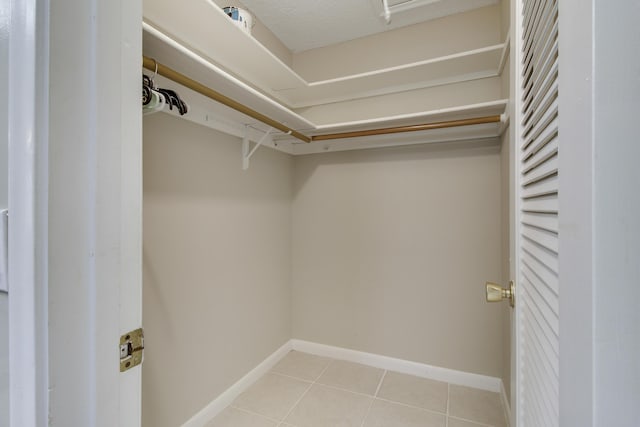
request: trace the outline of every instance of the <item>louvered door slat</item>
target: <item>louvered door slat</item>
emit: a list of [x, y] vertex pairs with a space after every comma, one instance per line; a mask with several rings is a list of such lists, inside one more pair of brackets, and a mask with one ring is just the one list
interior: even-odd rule
[[554, 129], [554, 121], [556, 121], [557, 115], [557, 105], [553, 105], [551, 109], [547, 110], [540, 119], [540, 121], [533, 127], [531, 131], [526, 137], [524, 143], [524, 148], [529, 146], [542, 136], [544, 139], [544, 132], [552, 133], [557, 130], [557, 122]]
[[534, 241], [545, 249], [557, 253], [558, 249], [557, 235], [554, 233], [552, 233], [532, 227], [523, 224], [522, 231], [522, 235], [529, 239], [529, 240]]
[[[549, 22], [544, 28], [549, 32], [544, 35], [544, 38], [538, 39], [534, 47], [536, 49], [536, 53], [526, 58], [523, 63], [523, 85], [525, 97], [528, 91], [532, 86], [530, 78], [534, 75], [539, 75], [540, 70], [542, 70], [542, 64], [549, 58], [554, 56], [550, 55], [557, 40], [558, 30], [558, 26], [553, 20], [553, 16], [551, 16]], [[556, 10], [553, 14], [557, 14]]]
[[[523, 199], [531, 200], [544, 197], [555, 196], [557, 192], [558, 180], [557, 173], [541, 181], [536, 182], [530, 185], [523, 189], [522, 195]], [[521, 223], [531, 225], [537, 225], [535, 224], [529, 224], [524, 221]]]
[[527, 263], [523, 263], [523, 274], [533, 283], [537, 284], [537, 290], [540, 292], [545, 304], [553, 312], [552, 315], [558, 320], [559, 310], [558, 295], [554, 286], [556, 282], [555, 278], [551, 279], [552, 283], [546, 283], [544, 277], [538, 274], [538, 272], [533, 270]]
[[[536, 289], [536, 287], [532, 285], [529, 295], [532, 302], [531, 307], [535, 307], [537, 311], [542, 314], [542, 315], [537, 323], [540, 325], [540, 331], [543, 333], [549, 344], [556, 353], [558, 353], [557, 343], [555, 343], [555, 338], [558, 334], [559, 320], [556, 313], [550, 306], [541, 293], [549, 288], [543, 285], [541, 289]], [[537, 278], [533, 275], [528, 275], [525, 270], [522, 275], [535, 284]], [[551, 293], [547, 292], [548, 296], [554, 295]]]
[[[531, 104], [531, 108], [527, 113], [523, 121], [524, 122], [530, 123], [529, 127], [538, 122], [544, 113], [549, 110], [554, 101], [557, 99], [558, 94], [557, 85], [554, 87], [557, 75], [557, 60], [546, 79], [546, 80], [542, 82], [542, 86], [536, 90], [535, 95], [532, 95]], [[529, 132], [530, 128], [525, 129], [525, 133]]]
[[[531, 35], [532, 48], [530, 48], [530, 54], [523, 60], [524, 74], [523, 84], [525, 88], [529, 88], [528, 83], [533, 71], [540, 68], [540, 62], [545, 59], [548, 55], [555, 39], [557, 32], [552, 31], [554, 27], [557, 28], [554, 22], [554, 18], [557, 13], [557, 9], [553, 10], [548, 10], [544, 16], [545, 22], [542, 26], [538, 28], [539, 32]], [[543, 37], [538, 37], [540, 33]]]
[[523, 199], [521, 208], [523, 212], [529, 212], [544, 213], [553, 214], [557, 215], [558, 209], [558, 199], [556, 195], [551, 195], [542, 197], [530, 199]]
[[[555, 79], [554, 71], [557, 61], [557, 57], [553, 56], [546, 56], [540, 67], [533, 72], [532, 77], [525, 88], [524, 95], [523, 111], [527, 111], [534, 107], [530, 106], [533, 98], [532, 95], [537, 94], [544, 90], [543, 86], [547, 79], [550, 77]], [[557, 40], [551, 48], [557, 50]]]
[[[533, 257], [527, 255], [522, 257], [522, 264], [527, 268], [534, 271], [536, 276], [540, 278], [540, 279], [553, 294], [556, 295], [556, 300], [558, 293], [558, 280], [557, 271], [552, 270], [542, 264], [538, 260]], [[557, 300], [554, 304], [558, 304]]]
[[533, 396], [537, 402], [539, 407], [547, 409], [539, 415], [549, 419], [549, 414], [555, 412], [556, 408], [553, 402], [555, 395], [553, 387], [549, 381], [545, 381], [545, 378], [548, 378], [550, 374], [548, 368], [540, 367], [540, 360], [544, 357], [540, 357], [537, 347], [539, 344], [532, 340], [526, 347], [529, 353], [535, 356], [530, 359], [529, 361], [532, 367], [532, 373], [535, 374], [531, 376], [531, 386], [536, 389], [537, 393]]
[[549, 374], [558, 374], [558, 364], [554, 360], [558, 352], [558, 348], [553, 346], [554, 337], [557, 336], [553, 331], [551, 325], [548, 325], [543, 318], [543, 314], [534, 302], [535, 296], [530, 293], [526, 293], [530, 301], [525, 312], [529, 314], [529, 322], [527, 323], [532, 333], [532, 337], [535, 337], [539, 345], [540, 354], [545, 355], [537, 361], [547, 369]]
[[535, 164], [523, 174], [523, 178], [522, 185], [524, 190], [529, 186], [551, 176], [556, 173], [558, 168], [557, 153], [553, 152], [546, 157], [541, 158], [542, 162]]
[[539, 151], [543, 149], [546, 145], [552, 142], [557, 145], [557, 141], [553, 141], [557, 134], [557, 113], [553, 118], [553, 120], [547, 124], [543, 131], [538, 134], [535, 141], [532, 140], [530, 143], [525, 145], [524, 149], [524, 153], [522, 153], [522, 162], [529, 162], [531, 157], [535, 155]]
[[534, 213], [524, 212], [522, 213], [521, 222], [522, 224], [531, 225], [543, 229], [557, 233], [558, 231], [558, 219], [556, 215], [549, 215]]
[[558, 0], [521, 0], [520, 4], [522, 13], [521, 60], [518, 65], [521, 81], [517, 107], [521, 114], [518, 120], [520, 140], [516, 142], [519, 149], [519, 172], [518, 193], [520, 198], [518, 219], [519, 249], [519, 307], [518, 311], [521, 339], [519, 369], [521, 387], [519, 393], [519, 420], [523, 427], [557, 427], [559, 423], [559, 407], [558, 400], [560, 312], [558, 279], [560, 242], [558, 214], [560, 193], [558, 189], [559, 165], [559, 143], [558, 76], [560, 71], [558, 65]]
[[[547, 365], [547, 367], [541, 366], [541, 360], [544, 360], [545, 356], [539, 352], [540, 343], [535, 339], [531, 339], [524, 347], [524, 349], [530, 357], [526, 361], [531, 372], [529, 383], [531, 387], [536, 389], [535, 393], [531, 393], [531, 398], [537, 400], [540, 407], [547, 409], [538, 415], [547, 419], [551, 418], [551, 414], [555, 413], [555, 406], [553, 402], [555, 399], [552, 382], [547, 379], [555, 376]], [[543, 425], [549, 425], [548, 423]]]
[[547, 56], [549, 52], [549, 48], [557, 34], [552, 28], [558, 29], [554, 18], [557, 14], [557, 7], [552, 9], [547, 9], [543, 18], [545, 21], [543, 25], [539, 27], [537, 32], [530, 35], [527, 41], [527, 49], [529, 49], [529, 54], [525, 56], [523, 61], [524, 73], [523, 85], [527, 88], [527, 81], [532, 70], [537, 68], [541, 60]]
[[534, 167], [554, 152], [557, 152], [557, 140], [554, 140], [557, 135], [557, 115], [556, 106], [552, 106], [552, 111], [549, 112], [551, 120], [546, 118], [540, 117], [539, 124], [543, 119], [545, 123], [541, 131], [535, 130], [535, 138], [532, 137], [531, 142], [527, 145], [522, 157], [522, 161], [525, 167], [522, 173], [527, 173], [529, 169]]

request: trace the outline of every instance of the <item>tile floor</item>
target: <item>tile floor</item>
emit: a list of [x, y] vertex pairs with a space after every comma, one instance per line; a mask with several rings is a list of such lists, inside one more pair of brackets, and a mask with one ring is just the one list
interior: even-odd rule
[[442, 427], [453, 427], [506, 426], [500, 394], [421, 378], [349, 362], [292, 351], [269, 372], [239, 397], [219, 415], [208, 423], [206, 427]]

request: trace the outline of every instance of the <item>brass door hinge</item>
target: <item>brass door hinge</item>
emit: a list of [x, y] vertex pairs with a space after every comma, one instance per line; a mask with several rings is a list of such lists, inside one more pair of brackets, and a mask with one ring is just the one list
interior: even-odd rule
[[140, 328], [121, 336], [120, 341], [120, 372], [124, 372], [142, 363], [143, 359], [144, 339], [143, 329]]

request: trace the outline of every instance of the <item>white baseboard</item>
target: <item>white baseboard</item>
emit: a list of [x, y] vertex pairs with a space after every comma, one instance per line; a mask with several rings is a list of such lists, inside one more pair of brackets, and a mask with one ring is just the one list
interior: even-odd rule
[[383, 369], [435, 380], [501, 393], [502, 381], [498, 378], [433, 366], [415, 362], [342, 348], [294, 339], [291, 344], [294, 350], [327, 357], [359, 363]]
[[293, 350], [341, 360], [349, 361], [388, 370], [416, 376], [500, 393], [504, 403], [506, 418], [510, 420], [510, 409], [502, 380], [498, 378], [433, 366], [375, 354], [294, 339], [286, 343], [261, 363], [185, 423], [181, 427], [202, 427], [234, 401], [237, 397], [276, 365], [289, 351]]
[[202, 427], [209, 421], [214, 418], [235, 400], [238, 396], [269, 371], [284, 357], [292, 350], [292, 343], [289, 341], [281, 347], [238, 381], [216, 398], [199, 412], [181, 426], [184, 427]]

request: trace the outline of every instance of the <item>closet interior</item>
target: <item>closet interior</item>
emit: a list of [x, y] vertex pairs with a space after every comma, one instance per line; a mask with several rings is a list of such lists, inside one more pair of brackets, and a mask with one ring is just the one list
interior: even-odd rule
[[[231, 396], [245, 375], [293, 349], [319, 353], [338, 350], [413, 363], [423, 367], [422, 377], [437, 379], [442, 372], [459, 373], [457, 382], [509, 395], [509, 306], [485, 303], [484, 281], [509, 282], [509, 25], [509, 0], [357, 1], [363, 22], [372, 18], [371, 32], [356, 22], [345, 31], [339, 30], [351, 5], [334, 2], [188, 0], [145, 0], [143, 4], [143, 67], [150, 106], [143, 108], [143, 319], [145, 334], [142, 401], [143, 426], [199, 425], [203, 412], [219, 410], [221, 396]], [[222, 9], [231, 5], [251, 13], [250, 29], [242, 28]]]

